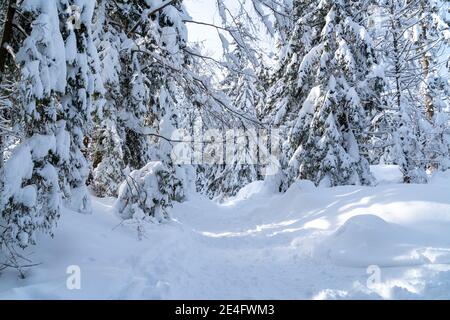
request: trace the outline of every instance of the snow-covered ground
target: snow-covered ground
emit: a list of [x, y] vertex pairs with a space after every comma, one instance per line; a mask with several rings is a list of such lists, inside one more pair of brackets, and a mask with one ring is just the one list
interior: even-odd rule
[[[450, 173], [439, 174], [427, 185], [405, 185], [396, 183], [395, 171], [388, 174], [379, 167], [376, 175], [384, 175], [383, 182], [375, 187], [339, 187], [328, 189], [317, 189], [308, 182], [298, 182], [284, 194], [272, 193], [264, 182], [256, 182], [244, 188], [237, 197], [221, 204], [213, 202], [199, 195], [192, 195], [189, 201], [175, 206], [171, 212], [173, 220], [161, 225], [146, 225], [144, 238], [139, 242], [134, 226], [123, 225], [113, 211], [113, 199], [94, 199], [94, 215], [83, 215], [66, 211], [60, 221], [54, 239], [42, 237], [29, 254], [31, 259], [42, 264], [27, 271], [26, 279], [18, 279], [16, 271], [10, 270], [0, 275], [0, 299], [74, 298], [138, 299], [381, 299], [450, 298]], [[68, 266], [79, 265], [81, 272], [81, 290], [69, 290], [66, 285]]]

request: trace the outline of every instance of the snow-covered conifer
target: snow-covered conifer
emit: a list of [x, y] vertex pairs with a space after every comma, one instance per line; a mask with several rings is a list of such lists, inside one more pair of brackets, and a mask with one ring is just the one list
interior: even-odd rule
[[448, 91], [448, 79], [444, 78], [441, 57], [446, 48], [445, 39], [448, 27], [442, 17], [442, 3], [423, 1], [409, 2], [385, 0], [377, 2], [382, 18], [378, 22], [375, 34], [378, 38], [380, 59], [383, 61], [386, 87], [384, 95], [385, 107], [373, 118], [372, 158], [375, 163], [399, 164], [403, 173], [405, 182], [427, 182], [426, 170], [435, 167], [446, 167], [446, 155], [448, 151], [448, 143], [446, 129], [446, 114]]
[[[16, 62], [20, 71], [17, 86], [17, 90], [14, 94], [14, 105], [9, 106], [11, 130], [15, 132], [15, 139], [9, 139], [13, 144], [7, 157], [1, 177], [3, 186], [0, 201], [0, 242], [2, 249], [7, 249], [9, 254], [14, 252], [14, 247], [24, 248], [36, 242], [36, 233], [39, 231], [52, 234], [53, 229], [60, 214], [61, 196], [58, 175], [59, 142], [57, 138], [58, 115], [62, 112], [59, 97], [64, 90], [66, 81], [65, 74], [64, 42], [59, 29], [59, 20], [56, 2], [40, 2], [26, 1], [17, 9], [30, 18], [31, 26], [25, 20], [17, 19], [16, 23], [22, 24], [22, 29], [30, 32], [22, 42], [20, 48], [12, 48], [16, 53]], [[8, 259], [13, 259], [12, 263], [18, 263], [12, 255]]]
[[212, 170], [207, 193], [212, 197], [226, 197], [233, 196], [243, 187], [249, 183], [258, 180], [260, 176], [257, 155], [258, 142], [257, 131], [260, 128], [255, 124], [257, 121], [257, 113], [256, 108], [264, 99], [264, 92], [260, 91], [261, 88], [258, 77], [251, 62], [239, 44], [234, 43], [234, 50], [227, 55], [229, 68], [226, 76], [222, 83], [223, 89], [231, 101], [236, 110], [250, 119], [254, 119], [254, 122], [241, 118], [234, 118], [227, 128], [224, 165], [216, 164]]
[[[314, 1], [297, 1], [294, 7], [298, 10], [295, 16], [295, 26], [288, 48], [291, 53], [287, 55], [283, 75], [285, 81], [279, 80], [272, 88], [269, 99], [269, 106], [272, 105], [272, 120], [274, 124], [288, 126], [290, 144], [284, 148], [291, 152], [295, 151], [289, 162], [287, 180], [298, 178], [311, 180], [316, 183], [331, 186], [345, 184], [369, 184], [372, 180], [367, 160], [360, 150], [359, 144], [366, 140], [367, 115], [377, 103], [379, 77], [374, 71], [377, 62], [375, 57], [373, 44], [365, 25], [369, 7], [368, 1], [339, 2], [329, 1], [322, 1], [318, 4]], [[282, 94], [287, 86], [287, 95]]]
[[66, 204], [73, 210], [83, 213], [91, 213], [91, 206], [86, 184], [90, 169], [85, 153], [88, 143], [86, 137], [92, 123], [91, 118], [98, 95], [102, 93], [104, 89], [101, 79], [100, 68], [97, 49], [94, 44], [93, 31], [93, 18], [96, 2], [87, 0], [60, 0], [60, 14], [63, 27], [62, 32], [65, 43], [65, 54], [67, 73], [67, 82], [65, 93], [61, 99], [62, 107], [61, 136], [65, 136], [65, 148], [64, 157], [60, 157], [60, 178]]

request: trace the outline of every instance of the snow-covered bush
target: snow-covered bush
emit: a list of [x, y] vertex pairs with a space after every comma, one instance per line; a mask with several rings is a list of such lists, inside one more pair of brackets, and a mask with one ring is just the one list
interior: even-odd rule
[[103, 124], [105, 128], [104, 130], [98, 130], [97, 136], [94, 144], [96, 148], [93, 153], [93, 166], [94, 164], [92, 190], [99, 196], [116, 196], [121, 182], [124, 178], [123, 170], [125, 167], [123, 159], [122, 141], [114, 122], [106, 120], [106, 124]]
[[177, 178], [173, 170], [159, 161], [149, 163], [141, 169], [135, 170], [129, 174], [119, 188], [119, 192], [118, 199], [116, 203], [116, 209], [120, 217], [125, 220], [136, 219], [148, 220], [152, 222], [160, 222], [168, 218], [167, 208], [172, 206], [172, 201], [181, 201], [184, 197], [184, 191], [182, 187], [182, 181]]
[[36, 243], [36, 235], [38, 231], [51, 234], [55, 226], [60, 214], [61, 197], [59, 187], [57, 170], [49, 161], [54, 154], [56, 148], [54, 136], [36, 135], [18, 146], [5, 164], [3, 179], [4, 183], [1, 191], [0, 202], [0, 250], [6, 255], [0, 261], [0, 265], [7, 262], [9, 267], [15, 267], [20, 271], [21, 263], [17, 260], [21, 256], [17, 252], [16, 248], [25, 248]]

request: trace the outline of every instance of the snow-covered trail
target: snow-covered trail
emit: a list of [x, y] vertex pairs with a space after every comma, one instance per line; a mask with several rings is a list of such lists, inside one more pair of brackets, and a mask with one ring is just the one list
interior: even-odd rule
[[[411, 185], [387, 184], [372, 188], [351, 186], [317, 190], [308, 183], [300, 182], [283, 195], [270, 193], [262, 182], [254, 183], [243, 189], [235, 199], [221, 205], [194, 194], [188, 202], [175, 206], [171, 213], [173, 221], [162, 225], [147, 225], [144, 240], [138, 242], [136, 230], [131, 226], [122, 226], [112, 210], [112, 199], [94, 199], [94, 214], [88, 216], [66, 211], [61, 220], [54, 239], [42, 238], [29, 254], [33, 261], [43, 264], [28, 271], [26, 280], [18, 279], [15, 271], [7, 271], [0, 275], [0, 299], [54, 298], [81, 299], [101, 298], [112, 299], [296, 299], [331, 298], [450, 298], [450, 188], [450, 175], [437, 177], [430, 185]], [[66, 288], [67, 268], [70, 264], [81, 267], [81, 290], [70, 290]], [[367, 273], [368, 265], [374, 265], [380, 281], [369, 282], [377, 277]]]

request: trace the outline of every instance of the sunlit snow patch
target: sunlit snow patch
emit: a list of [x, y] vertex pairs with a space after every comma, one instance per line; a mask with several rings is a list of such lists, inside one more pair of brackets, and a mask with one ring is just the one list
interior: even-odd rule
[[415, 265], [427, 263], [431, 261], [421, 253], [423, 248], [416, 245], [421, 236], [414, 231], [402, 226], [387, 222], [378, 216], [372, 215], [359, 215], [350, 218], [336, 231], [329, 236], [317, 246], [315, 253], [315, 257], [328, 260], [335, 264], [339, 265], [357, 267], [366, 267], [370, 265], [377, 265], [381, 267]]

